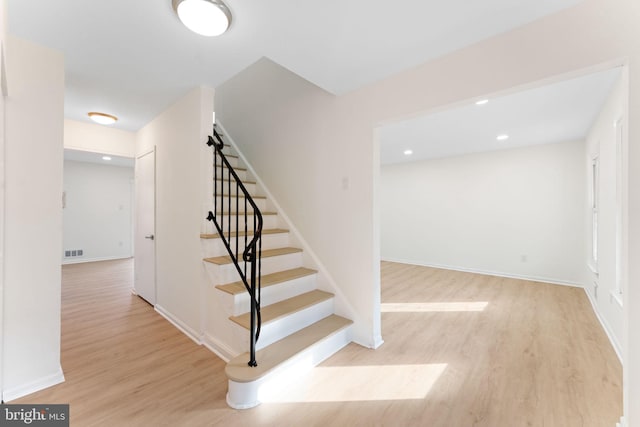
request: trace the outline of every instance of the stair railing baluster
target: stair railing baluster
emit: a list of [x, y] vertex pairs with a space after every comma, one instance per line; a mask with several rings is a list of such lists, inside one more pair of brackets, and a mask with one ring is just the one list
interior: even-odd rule
[[[244, 246], [247, 247], [248, 233], [247, 214], [248, 214], [247, 207], [247, 200], [245, 197], [244, 202], [244, 229], [245, 233], [244, 240]], [[246, 277], [246, 262], [244, 265], [244, 273]]]
[[227, 239], [230, 240], [231, 238], [231, 219], [232, 215], [231, 202], [232, 195], [231, 190], [231, 167], [229, 166], [227, 174], [228, 192], [228, 213], [229, 217], [228, 226], [228, 230]]
[[[224, 171], [224, 165], [225, 164], [221, 163], [221, 175], [220, 188], [221, 186], [220, 195], [220, 202], [221, 230], [220, 234], [221, 238], [224, 238], [224, 234], [223, 232], [225, 224], [224, 205], [224, 187], [223, 183]], [[217, 151], [215, 155], [218, 155]]]
[[[261, 264], [261, 242], [263, 222], [262, 215], [256, 204], [222, 151], [224, 144], [214, 124], [213, 136], [209, 136], [207, 144], [213, 148], [214, 154], [214, 212], [209, 212], [207, 220], [212, 221], [225, 247], [251, 298], [250, 352], [248, 366], [257, 366], [255, 353], [256, 343], [260, 336], [261, 324], [260, 304]], [[242, 253], [243, 267], [240, 267], [239, 235], [241, 231], [239, 220], [239, 206], [240, 191], [244, 198], [244, 249]], [[232, 247], [232, 224], [231, 182], [232, 178], [236, 184], [235, 241], [235, 251]], [[228, 221], [227, 226], [228, 238], [225, 234], [224, 221], [225, 211], [224, 195], [225, 187], [224, 183], [225, 167], [227, 168], [228, 189]], [[220, 158], [220, 195], [221, 217], [219, 221], [217, 207], [218, 189], [217, 158], [218, 154]], [[248, 210], [249, 204], [252, 210], [253, 224], [253, 237], [248, 240]], [[247, 263], [250, 267], [249, 271], [251, 274], [247, 275]]]
[[217, 154], [214, 150], [214, 179], [213, 183], [214, 187], [213, 195], [214, 201], [214, 209], [213, 211], [217, 213], [217, 192], [218, 178], [217, 180], [218, 158]]
[[238, 258], [239, 246], [239, 229], [240, 229], [238, 225], [239, 217], [239, 194], [240, 192], [238, 183], [236, 181], [236, 197], [235, 218], [236, 228], [235, 241], [235, 245], [236, 259]]

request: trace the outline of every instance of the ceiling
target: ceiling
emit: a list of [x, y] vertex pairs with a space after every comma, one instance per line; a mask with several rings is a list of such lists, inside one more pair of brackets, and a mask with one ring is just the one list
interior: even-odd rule
[[[492, 99], [484, 105], [476, 105], [473, 99], [467, 105], [386, 126], [380, 129], [381, 153], [381, 164], [388, 164], [446, 157], [470, 153], [496, 150], [541, 144], [580, 140], [586, 137], [620, 73], [620, 67]], [[501, 141], [497, 140], [497, 135], [507, 134], [509, 138]], [[404, 150], [412, 150], [413, 154], [406, 156]]]
[[333, 94], [341, 94], [389, 76], [397, 72], [575, 5], [582, 0], [456, 0], [438, 1], [396, 0], [392, 2], [379, 0], [332, 0], [317, 2], [293, 0], [225, 0], [233, 14], [232, 26], [226, 34], [216, 38], [205, 38], [190, 32], [177, 20], [169, 0], [8, 0], [9, 32], [17, 36], [62, 51], [65, 56], [66, 78], [65, 117], [77, 120], [87, 120], [87, 111], [100, 111], [120, 117], [115, 127], [135, 132], [190, 89], [199, 85], [216, 87], [264, 55]]

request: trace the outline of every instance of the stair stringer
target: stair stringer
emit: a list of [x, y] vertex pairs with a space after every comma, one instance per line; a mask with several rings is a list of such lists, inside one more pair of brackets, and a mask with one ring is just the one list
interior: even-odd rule
[[[283, 228], [288, 228], [290, 235], [290, 244], [303, 249], [303, 264], [318, 271], [316, 282], [317, 288], [334, 294], [334, 312], [338, 315], [353, 320], [354, 324], [351, 336], [352, 341], [364, 347], [370, 347], [367, 337], [359, 337], [357, 333], [358, 325], [363, 324], [364, 320], [353, 307], [327, 269], [322, 263], [311, 247], [302, 236], [289, 217], [241, 151], [236, 143], [220, 122], [215, 123], [222, 131], [226, 142], [232, 149], [251, 176], [252, 180], [256, 181], [259, 192], [266, 196], [268, 202], [278, 214], [278, 220]], [[376, 347], [382, 344], [381, 339]]]

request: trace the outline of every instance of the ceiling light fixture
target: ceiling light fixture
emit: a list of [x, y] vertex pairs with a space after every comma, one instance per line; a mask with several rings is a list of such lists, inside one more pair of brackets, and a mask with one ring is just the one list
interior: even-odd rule
[[172, 4], [175, 11], [180, 20], [187, 28], [196, 33], [208, 37], [221, 35], [229, 28], [232, 18], [231, 13], [227, 6], [220, 0], [172, 0]]
[[103, 156], [102, 159], [106, 161], [108, 161], [112, 160], [112, 158], [108, 156]]
[[481, 99], [483, 100], [479, 100], [475, 102], [475, 104], [481, 106], [479, 105], [484, 105], [488, 103], [490, 101], [487, 99]]
[[499, 135], [495, 138], [499, 141], [503, 141], [508, 139], [509, 137], [510, 136], [506, 134], [502, 134], [500, 135]]
[[90, 119], [97, 123], [104, 125], [110, 125], [115, 123], [118, 119], [117, 117], [112, 115], [98, 112], [89, 112], [88, 115]]
[[413, 154], [413, 151], [409, 149], [404, 151], [404, 155], [407, 155], [408, 156]]

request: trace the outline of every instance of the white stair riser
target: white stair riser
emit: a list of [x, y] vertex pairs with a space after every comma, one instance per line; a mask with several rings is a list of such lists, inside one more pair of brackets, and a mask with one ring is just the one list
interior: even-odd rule
[[[203, 253], [205, 257], [211, 257], [227, 255], [227, 250], [221, 238], [215, 238], [213, 239], [201, 239]], [[275, 234], [263, 234], [262, 239], [262, 250], [286, 247], [289, 245], [289, 238], [288, 233], [279, 233]], [[244, 250], [245, 244], [245, 236], [238, 236], [238, 244], [240, 251]], [[235, 237], [231, 237], [230, 243], [232, 250], [236, 251], [236, 241]], [[248, 243], [254, 236], [249, 234], [246, 238], [246, 243]]]
[[301, 376], [308, 372], [314, 367], [347, 345], [351, 340], [351, 325], [306, 349], [283, 364], [258, 381], [243, 383], [228, 380], [228, 391], [226, 399], [229, 406], [235, 409], [246, 409], [257, 406], [263, 401], [267, 401], [270, 394], [287, 387], [299, 380]]
[[[295, 253], [271, 257], [262, 258], [262, 266], [261, 271], [263, 275], [285, 270], [296, 268], [302, 266], [302, 255], [299, 251]], [[217, 265], [211, 263], [205, 262], [207, 268], [213, 268], [217, 275], [220, 279], [220, 283], [215, 283], [213, 285], [230, 283], [239, 280], [236, 268], [233, 264]], [[240, 267], [244, 267], [242, 263]]]
[[[240, 214], [237, 218], [235, 215], [218, 215], [217, 219], [224, 227], [224, 231], [227, 232], [229, 225], [229, 221], [231, 221], [231, 230], [232, 232], [236, 230], [236, 223], [239, 222], [241, 230], [244, 231], [244, 214]], [[278, 227], [278, 220], [277, 215], [263, 215], [263, 229], [272, 229]], [[209, 234], [213, 234], [217, 233], [215, 226], [213, 222], [206, 220], [206, 214], [203, 218], [201, 232]], [[249, 231], [253, 231], [253, 221], [252, 217], [247, 217], [247, 228]]]
[[263, 275], [291, 269], [297, 268], [302, 266], [302, 261], [303, 257], [301, 252], [296, 252], [294, 253], [271, 257], [263, 258], [261, 262], [261, 271]]
[[[230, 157], [234, 155], [226, 152], [224, 154], [228, 161], [231, 166], [231, 167], [235, 168], [239, 166], [239, 158], [237, 157]], [[216, 163], [219, 169], [223, 164], [223, 162], [219, 155], [218, 157], [217, 155]], [[211, 161], [213, 166], [214, 160], [212, 157]], [[224, 168], [226, 173], [227, 168], [225, 164]]]
[[[263, 288], [261, 294], [261, 303], [263, 307], [314, 290], [316, 287], [316, 274], [307, 276]], [[232, 295], [222, 291], [218, 291], [221, 293], [220, 300], [226, 313], [230, 316], [236, 316], [250, 311], [250, 300], [248, 292], [244, 292], [236, 295]]]
[[[260, 336], [256, 346], [257, 351], [294, 333], [332, 314], [333, 314], [333, 297], [319, 303], [271, 322], [262, 325]], [[230, 322], [236, 330], [236, 334], [245, 334], [245, 346], [247, 352], [249, 349], [249, 331], [233, 322]]]
[[[296, 268], [302, 266], [302, 253], [296, 253], [264, 258], [262, 260], [262, 267], [261, 271], [263, 275]], [[235, 266], [232, 264], [218, 265], [207, 262], [204, 262], [206, 268], [209, 274], [209, 277], [218, 278], [218, 283], [211, 283], [214, 285], [231, 283], [239, 280], [239, 276]]]
[[[231, 208], [234, 213], [236, 210], [236, 203], [239, 208], [239, 212], [244, 212], [245, 201], [244, 197], [237, 198], [235, 197], [231, 197]], [[225, 192], [225, 196], [223, 197], [218, 196], [217, 201], [217, 210], [220, 211], [223, 207], [226, 213], [229, 208], [229, 197], [227, 197]], [[266, 210], [266, 199], [262, 198], [253, 198], [256, 205], [261, 212]], [[247, 200], [247, 212], [251, 212], [252, 210], [250, 203]], [[214, 211], [214, 206], [212, 202], [210, 210]]]
[[[219, 166], [218, 166], [216, 174], [213, 178], [221, 179], [221, 177], [227, 178], [228, 170], [227, 168], [224, 168], [224, 170]], [[248, 176], [247, 171], [243, 170], [234, 169], [236, 173], [241, 180], [246, 180]]]
[[[229, 194], [229, 181], [217, 181], [217, 195], [224, 194]], [[256, 193], [256, 184], [248, 183], [243, 183], [243, 185], [248, 192], [252, 195]], [[243, 192], [237, 188], [236, 183], [232, 181], [231, 184], [231, 190], [230, 194], [234, 195], [235, 194], [243, 194]]]

